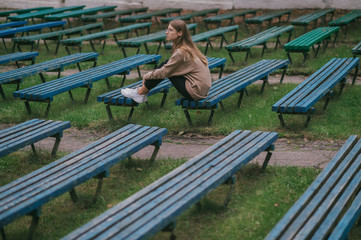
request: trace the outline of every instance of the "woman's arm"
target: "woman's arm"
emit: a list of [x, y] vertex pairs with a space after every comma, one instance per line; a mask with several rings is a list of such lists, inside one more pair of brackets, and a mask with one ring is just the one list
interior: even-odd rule
[[149, 72], [143, 76], [143, 80], [157, 79], [161, 79], [168, 78], [175, 75], [173, 74], [177, 72], [177, 70], [184, 60], [184, 56], [181, 50], [176, 50], [172, 55], [166, 64], [161, 67], [161, 68], [153, 70], [154, 71]]

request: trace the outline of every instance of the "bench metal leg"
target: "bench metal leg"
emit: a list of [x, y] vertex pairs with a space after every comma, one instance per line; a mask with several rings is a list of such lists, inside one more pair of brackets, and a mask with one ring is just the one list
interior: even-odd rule
[[106, 77], [105, 80], [108, 90], [112, 89], [111, 88], [108, 77]]
[[31, 148], [33, 152], [33, 153], [36, 157], [37, 154], [36, 152], [35, 145], [34, 144], [31, 144]]
[[231, 59], [234, 64], [235, 62], [235, 61], [231, 53], [232, 52], [228, 52]]
[[282, 83], [286, 73], [287, 67], [285, 67], [282, 74], [280, 81], [281, 85]]
[[162, 230], [162, 231], [167, 232], [171, 232], [170, 239], [171, 240], [176, 240], [176, 236], [174, 232], [174, 230], [176, 226], [176, 222], [173, 222], [171, 223]]
[[323, 107], [323, 110], [326, 110], [327, 107], [330, 99], [331, 97], [332, 94], [333, 96], [333, 91], [332, 90], [328, 92], [327, 95], [325, 103]]
[[341, 95], [346, 84], [346, 80], [347, 81], [345, 77], [340, 83], [340, 86], [339, 95]]
[[0, 86], [0, 94], [3, 100], [6, 100], [6, 97], [1, 85]]
[[100, 177], [97, 185], [96, 192], [93, 199], [93, 203], [97, 203], [96, 202], [101, 191], [102, 186], [103, 182], [103, 177]]
[[45, 115], [46, 116], [48, 116], [48, 114], [50, 110], [50, 104], [51, 104], [49, 100], [46, 110]]
[[289, 52], [287, 52], [287, 56], [290, 62], [290, 64], [292, 64], [292, 60]]
[[222, 101], [219, 102], [219, 103], [222, 109], [223, 112], [225, 109], [225, 108]]
[[213, 108], [211, 110], [210, 116], [208, 121], [208, 125], [209, 127], [212, 123], [212, 120], [214, 115], [214, 111], [215, 112]]
[[190, 127], [193, 127], [193, 123], [192, 122], [187, 108], [186, 110], [185, 108], [184, 113], [185, 115], [187, 120]]
[[282, 127], [285, 127], [285, 124], [282, 113], [281, 112], [278, 116], [279, 119]]
[[221, 78], [223, 73], [224, 68], [223, 65], [220, 69], [218, 80], [219, 79]]
[[121, 87], [123, 87], [126, 79], [126, 75], [124, 73], [123, 77], [122, 82], [120, 86]]
[[59, 146], [61, 139], [60, 137], [56, 137], [54, 145], [52, 150], [51, 155], [55, 156]]
[[69, 193], [71, 198], [73, 202], [73, 203], [77, 203], [78, 202], [78, 198], [75, 190], [74, 188], [70, 190]]
[[1, 235], [3, 240], [4, 240], [8, 239], [6, 237], [5, 231], [3, 227], [1, 227], [0, 230]]
[[164, 107], [165, 102], [167, 97], [167, 93], [165, 92], [163, 95], [160, 106], [161, 108]]
[[264, 42], [263, 47], [261, 57], [263, 57], [264, 53], [267, 48], [266, 42], [265, 44]]
[[307, 114], [307, 117], [304, 127], [307, 128], [310, 122], [311, 118], [311, 114], [309, 111]]
[[263, 164], [262, 167], [263, 172], [265, 170], [272, 155], [272, 151], [271, 153], [268, 149], [267, 152], [267, 154]]
[[228, 179], [223, 183], [231, 185], [230, 186], [230, 188], [225, 199], [223, 205], [225, 209], [228, 205], [231, 199], [232, 195], [234, 191], [235, 181], [235, 177], [234, 175]]
[[84, 101], [84, 103], [87, 103], [88, 100], [90, 95], [91, 90], [92, 89], [88, 86]]
[[132, 106], [129, 114], [127, 120], [128, 124], [130, 121], [134, 111], [134, 107]]
[[[359, 68], [360, 67], [356, 67], [354, 76], [352, 81], [352, 85], [356, 84], [355, 83]], [[0, 85], [0, 89], [1, 91], [1, 87]]]
[[26, 99], [25, 104], [28, 114], [31, 114], [32, 111], [31, 110], [29, 102], [28, 102]]
[[238, 100], [237, 107], [239, 108], [241, 104], [245, 91], [245, 89], [242, 89], [240, 92], [239, 99]]
[[114, 119], [112, 115], [111, 108], [110, 110], [110, 105], [106, 105], [106, 112], [107, 110], [108, 117], [110, 121], [114, 121]]
[[139, 66], [137, 68], [138, 75], [141, 80], [142, 78]]
[[154, 162], [157, 155], [159, 151], [160, 147], [156, 145], [154, 148], [150, 161], [149, 160], [149, 165], [153, 165]]
[[265, 86], [268, 82], [268, 76], [264, 78], [263, 81], [263, 82], [260, 93], [263, 93]]
[[39, 75], [43, 83], [47, 82], [46, 81], [46, 80], [43, 74], [41, 73], [39, 73]]
[[29, 231], [29, 233], [28, 240], [31, 240], [38, 224], [40, 217], [38, 216], [33, 216], [32, 218], [31, 225]]

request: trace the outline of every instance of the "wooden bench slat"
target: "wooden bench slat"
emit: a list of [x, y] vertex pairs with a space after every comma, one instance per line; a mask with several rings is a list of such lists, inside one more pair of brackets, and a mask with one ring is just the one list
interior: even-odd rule
[[30, 60], [35, 61], [35, 57], [39, 55], [39, 53], [37, 52], [15, 52], [17, 53], [13, 53], [0, 56], [0, 64], [5, 64], [13, 61]]
[[54, 7], [37, 7], [33, 8], [17, 9], [13, 10], [1, 11], [0, 14], [1, 17], [7, 17], [12, 14], [20, 14], [34, 11], [38, 11], [46, 9], [51, 9]]
[[292, 25], [300, 25], [302, 26], [310, 24], [310, 22], [315, 21], [316, 21], [320, 18], [325, 16], [328, 14], [333, 14], [335, 10], [336, 9], [324, 9], [326, 10], [321, 10], [309, 13], [299, 17], [292, 21], [291, 22]]
[[83, 9], [86, 6], [84, 5], [81, 5], [77, 6], [70, 6], [58, 8], [47, 9], [35, 12], [26, 13], [8, 17], [9, 20], [13, 21], [17, 21], [24, 20], [32, 18], [32, 19], [37, 18], [43, 18], [48, 15], [62, 13], [67, 11], [71, 11]]
[[[303, 227], [302, 223], [311, 219], [320, 217], [317, 211], [324, 211], [325, 208], [321, 207], [321, 202], [325, 200], [324, 204], [333, 197], [333, 194], [343, 193], [342, 188], [348, 185], [342, 186], [342, 181], [351, 181], [352, 177], [348, 175], [343, 176], [343, 172], [352, 171], [359, 172], [361, 161], [360, 155], [361, 151], [361, 141], [357, 141], [357, 136], [350, 136], [345, 143], [332, 159], [329, 163], [304, 193], [288, 211], [267, 236], [265, 239], [267, 240], [285, 238], [293, 238], [298, 232], [300, 238], [304, 234], [304, 230], [308, 231], [307, 227], [306, 229], [298, 230]], [[315, 224], [313, 221], [314, 227], [319, 228], [321, 231], [319, 223]], [[309, 239], [316, 236], [307, 235]], [[315, 209], [311, 209], [311, 202], [314, 208]], [[330, 203], [331, 208], [335, 207]], [[325, 234], [322, 239], [328, 236]], [[312, 225], [312, 221], [307, 224]], [[312, 215], [309, 211], [313, 211]], [[302, 216], [310, 216], [307, 218]], [[331, 193], [330, 197], [327, 196]], [[354, 159], [358, 156], [358, 159]], [[330, 216], [325, 219], [332, 217]]]
[[124, 239], [137, 239], [150, 238], [157, 232], [161, 230], [174, 221], [183, 212], [239, 170], [243, 166], [262, 151], [267, 149], [278, 137], [277, 133], [257, 132], [243, 131], [237, 130], [205, 151], [156, 181], [144, 188], [75, 231], [62, 239], [91, 239], [95, 237], [104, 238], [114, 237]]
[[57, 21], [55, 22], [50, 22], [42, 23], [20, 27], [2, 30], [0, 30], [0, 37], [5, 38], [5, 37], [13, 35], [20, 32], [27, 32], [37, 30], [39, 30], [43, 28], [62, 26], [64, 26], [66, 22], [64, 21]]
[[339, 18], [329, 22], [328, 25], [331, 26], [342, 26], [347, 25], [351, 22], [357, 20], [355, 19], [361, 18], [361, 10], [354, 10]]
[[11, 28], [11, 27], [22, 26], [26, 25], [29, 22], [25, 21], [18, 21], [16, 22], [12, 22], [4, 23], [0, 24], [0, 29]]
[[81, 20], [86, 22], [89, 21], [95, 21], [99, 18], [104, 18], [102, 19], [108, 18], [125, 15], [129, 15], [133, 13], [146, 12], [148, 9], [148, 7], [143, 7], [139, 8], [135, 8], [125, 9], [114, 11], [108, 12], [92, 15], [88, 15], [81, 17]]
[[182, 10], [182, 8], [168, 8], [159, 10], [156, 11], [139, 14], [129, 16], [125, 17], [121, 17], [118, 19], [121, 23], [126, 22], [135, 22], [141, 20], [145, 20], [153, 18], [151, 17], [162, 16], [166, 16], [167, 14], [174, 13], [180, 13]]
[[79, 17], [83, 15], [89, 14], [93, 14], [102, 11], [110, 11], [114, 10], [117, 6], [101, 6], [97, 7], [82, 9], [74, 11], [61, 13], [55, 14], [49, 16], [45, 16], [45, 20], [51, 21], [55, 21], [60, 20], [66, 18], [70, 18]]
[[244, 10], [235, 12], [220, 14], [209, 17], [203, 19], [204, 22], [209, 23], [217, 23], [222, 21], [223, 20], [230, 20], [236, 17], [240, 16], [244, 16], [248, 14], [255, 14], [260, 9], [251, 9], [247, 10]]
[[197, 11], [194, 11], [188, 14], [181, 15], [172, 17], [163, 18], [162, 17], [161, 22], [165, 23], [169, 23], [170, 21], [178, 19], [186, 21], [191, 19], [195, 17], [204, 16], [205, 16], [208, 14], [215, 13], [216, 15], [219, 11], [219, 8], [216, 8], [212, 9], [205, 9]]

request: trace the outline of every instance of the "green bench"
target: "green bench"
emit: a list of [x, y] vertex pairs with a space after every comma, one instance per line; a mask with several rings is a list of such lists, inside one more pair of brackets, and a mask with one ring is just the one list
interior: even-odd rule
[[307, 14], [306, 14], [300, 17], [295, 19], [296, 20], [291, 21], [291, 24], [297, 26], [304, 26], [304, 30], [305, 32], [307, 31], [307, 27], [313, 22], [314, 26], [313, 28], [316, 28], [318, 19], [321, 19], [323, 24], [321, 25], [327, 25], [326, 20], [327, 15], [329, 14], [331, 15], [330, 19], [332, 20], [334, 13], [335, 9], [327, 9], [323, 10], [317, 11]]
[[229, 25], [235, 24], [235, 23], [234, 19], [237, 17], [242, 17], [243, 21], [246, 17], [246, 15], [250, 14], [254, 17], [259, 9], [251, 9], [249, 10], [239, 11], [221, 14], [205, 18], [202, 20], [206, 23], [206, 27], [208, 31], [209, 27], [208, 25], [212, 24], [216, 24], [217, 26], [217, 28], [221, 26], [221, 22], [225, 20], [229, 20]]
[[95, 40], [103, 40], [102, 52], [104, 49], [106, 44], [106, 40], [108, 39], [110, 35], [113, 35], [115, 42], [118, 42], [117, 34], [124, 33], [126, 33], [128, 38], [130, 32], [135, 31], [138, 36], [138, 34], [137, 29], [147, 29], [147, 33], [149, 33], [151, 24], [153, 24], [150, 22], [146, 23], [138, 23], [130, 25], [112, 29], [90, 34], [63, 40], [60, 41], [61, 44], [64, 45], [69, 55], [70, 53], [70, 49], [68, 48], [74, 46], [79, 48], [79, 53], [80, 51], [81, 53], [82, 49], [81, 47], [84, 41], [89, 41], [93, 51], [96, 51], [94, 43]]
[[[312, 48], [316, 57], [318, 53], [322, 43], [325, 51], [333, 33], [335, 36], [333, 41], [333, 45], [335, 43], [339, 31], [339, 27], [320, 27], [313, 30], [299, 37], [284, 45], [284, 48], [292, 64], [290, 53], [295, 53], [300, 52], [304, 54], [303, 65], [307, 58], [311, 48]], [[315, 49], [314, 45], [317, 45], [317, 49]]]
[[213, 9], [206, 9], [198, 11], [194, 11], [188, 14], [171, 17], [163, 18], [161, 20], [162, 23], [164, 23], [168, 24], [170, 21], [178, 19], [186, 21], [193, 19], [194, 24], [196, 22], [195, 17], [202, 16], [206, 16], [209, 14], [213, 14], [211, 13], [217, 14], [219, 10], [219, 8], [215, 8]]
[[108, 11], [112, 11], [118, 6], [99, 6], [101, 7], [97, 7], [84, 9], [68, 12], [51, 15], [44, 18], [47, 21], [58, 21], [63, 19], [67, 19], [67, 20], [69, 27], [71, 27], [71, 23], [70, 18], [81, 18], [81, 16], [89, 14], [95, 14], [99, 12]]
[[148, 7], [144, 7], [140, 8], [137, 8], [125, 9], [114, 11], [107, 12], [93, 15], [88, 15], [81, 17], [81, 21], [86, 22], [95, 22], [99, 19], [101, 19], [103, 21], [114, 19], [118, 16], [129, 15], [133, 14], [134, 13], [146, 12], [148, 9]]
[[[360, 193], [361, 183], [361, 142], [356, 135], [352, 135], [346, 141], [341, 148], [298, 200], [293, 205], [265, 238], [265, 240], [288, 239], [324, 239], [333, 240], [348, 239], [348, 234], [356, 221], [360, 214], [361, 192]], [[353, 239], [358, 239], [360, 235], [355, 236]], [[274, 214], [278, 214], [279, 210], [276, 210]]]
[[245, 26], [248, 33], [249, 31], [247, 25], [248, 24], [257, 24], [258, 26], [258, 32], [262, 31], [261, 30], [262, 23], [268, 21], [268, 29], [271, 25], [271, 23], [273, 19], [278, 18], [278, 22], [280, 23], [281, 22], [281, 18], [285, 15], [287, 15], [287, 19], [286, 22], [288, 22], [291, 14], [291, 10], [275, 10], [277, 11], [273, 11], [260, 15], [256, 16], [252, 18], [249, 18], [245, 20], [246, 25]]
[[[222, 27], [204, 32], [194, 35], [191, 36], [194, 43], [201, 42], [207, 42], [204, 54], [206, 55], [209, 47], [209, 45], [212, 49], [213, 47], [210, 40], [216, 37], [221, 37], [220, 49], [221, 48], [222, 48], [224, 42], [228, 45], [227, 40], [225, 36], [225, 33], [234, 32], [234, 42], [237, 41], [238, 30], [239, 26], [237, 25], [231, 25], [233, 26]], [[167, 49], [171, 49], [172, 45], [171, 43], [167, 43], [169, 44], [165, 44], [165, 48]]]
[[134, 15], [126, 17], [122, 17], [118, 19], [119, 21], [122, 25], [126, 23], [134, 23], [140, 21], [151, 21], [151, 20], [154, 16], [155, 20], [155, 22], [159, 25], [158, 17], [162, 16], [163, 17], [167, 17], [171, 15], [169, 14], [175, 13], [179, 15], [182, 10], [182, 8], [168, 8], [156, 11], [139, 14]]
[[[142, 45], [144, 45], [147, 54], [149, 54], [147, 43], [152, 42], [158, 42], [159, 44], [156, 53], [157, 55], [158, 53], [162, 43], [162, 41], [165, 46], [166, 34], [166, 32], [167, 31], [163, 30], [158, 32], [133, 38], [124, 39], [117, 42], [118, 47], [121, 47], [124, 57], [127, 57], [125, 48], [137, 48], [137, 53], [135, 54], [138, 54]], [[190, 30], [194, 29], [194, 32], [197, 25], [198, 24], [194, 23], [192, 24], [188, 24], [187, 27]]]
[[228, 45], [225, 47], [228, 52], [230, 57], [234, 64], [235, 61], [232, 55], [232, 52], [246, 52], [245, 62], [247, 62], [248, 56], [251, 55], [251, 48], [255, 46], [262, 45], [263, 45], [262, 56], [263, 57], [264, 52], [267, 47], [267, 41], [272, 38], [277, 38], [275, 49], [277, 49], [277, 47], [280, 43], [279, 39], [283, 33], [287, 33], [289, 34], [288, 41], [289, 42], [291, 38], [292, 34], [294, 30], [294, 26], [288, 25], [290, 26], [273, 27], [257, 34], [253, 36], [235, 43]]
[[36, 8], [19, 9], [14, 10], [0, 11], [0, 17], [7, 17], [13, 14], [21, 14], [30, 12], [35, 11], [39, 11], [47, 9], [51, 9], [54, 7], [34, 7]]
[[11, 16], [7, 18], [11, 21], [19, 21], [31, 19], [34, 24], [35, 24], [35, 19], [43, 19], [45, 16], [55, 14], [82, 9], [86, 6], [82, 5], [79, 5], [81, 6], [71, 6], [59, 8], [51, 9], [47, 9], [35, 12], [20, 14], [15, 16]]
[[30, 45], [31, 47], [31, 51], [33, 51], [36, 41], [37, 43], [37, 48], [39, 45], [40, 40], [43, 40], [46, 48], [49, 52], [49, 48], [48, 45], [46, 41], [51, 40], [56, 41], [56, 45], [55, 54], [57, 54], [61, 39], [62, 41], [64, 37], [65, 34], [68, 38], [73, 35], [78, 34], [82, 35], [86, 30], [90, 34], [92, 30], [97, 29], [103, 30], [103, 23], [92, 23], [94, 24], [89, 24], [87, 25], [70, 28], [63, 30], [45, 33], [37, 35], [33, 35], [15, 38], [12, 39], [13, 43], [13, 51], [12, 49], [13, 53], [17, 47], [18, 51], [22, 51], [20, 46], [25, 45]]
[[361, 55], [361, 42], [359, 43], [352, 49], [352, 54], [353, 52], [354, 57], [356, 57], [356, 55]]
[[361, 18], [361, 10], [354, 10], [349, 13], [343, 16], [328, 23], [330, 27], [338, 26], [341, 28], [344, 33], [344, 35], [347, 35], [348, 29], [349, 24], [353, 22], [357, 22], [357, 20]]

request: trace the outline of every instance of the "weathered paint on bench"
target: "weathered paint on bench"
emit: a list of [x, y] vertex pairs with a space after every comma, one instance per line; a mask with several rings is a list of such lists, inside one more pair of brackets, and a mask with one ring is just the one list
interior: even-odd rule
[[287, 19], [286, 22], [288, 22], [292, 11], [290, 10], [274, 10], [267, 13], [250, 18], [246, 19], [245, 21], [246, 25], [245, 26], [248, 33], [249, 31], [247, 25], [248, 24], [257, 24], [258, 26], [258, 32], [262, 31], [261, 30], [261, 26], [263, 23], [264, 22], [268, 21], [268, 28], [270, 28], [272, 20], [275, 18], [279, 18], [278, 19], [279, 24], [281, 22], [281, 18], [285, 15], [287, 15]]
[[355, 68], [355, 75], [353, 79], [353, 84], [354, 84], [360, 63], [359, 58], [333, 58], [321, 68], [300, 84], [294, 89], [272, 106], [272, 111], [277, 112], [282, 126], [284, 126], [283, 114], [307, 114], [307, 119], [305, 125], [307, 127], [311, 118], [311, 116], [314, 112], [314, 106], [319, 100], [325, 96], [327, 97], [323, 110], [327, 108], [331, 94], [332, 96], [332, 89], [340, 82], [340, 95], [346, 82], [347, 75]]
[[96, 14], [92, 15], [88, 15], [81, 17], [81, 20], [84, 22], [95, 22], [98, 20], [96, 19], [101, 19], [104, 21], [106, 19], [112, 19], [116, 17], [117, 16], [130, 15], [134, 13], [145, 12], [148, 10], [148, 7], [144, 7], [140, 8], [137, 8], [125, 9], [114, 11]]
[[[267, 236], [265, 240], [284, 239], [347, 239], [347, 234], [356, 219], [348, 219], [347, 215], [351, 214], [355, 216], [359, 215], [360, 210], [353, 207], [361, 204], [360, 203], [361, 173], [361, 140], [357, 141], [357, 136], [350, 136], [345, 143], [328, 164], [304, 193], [288, 211]], [[347, 214], [343, 215], [346, 210]], [[354, 197], [358, 194], [357, 198]]]
[[25, 101], [26, 108], [29, 114], [31, 113], [29, 102], [43, 102], [48, 103], [46, 111], [46, 115], [48, 114], [53, 97], [65, 92], [69, 92], [71, 100], [74, 101], [71, 90], [81, 87], [83, 87], [87, 89], [84, 101], [86, 103], [88, 99], [94, 82], [105, 79], [108, 86], [109, 87], [108, 77], [118, 74], [124, 75], [123, 82], [125, 79], [125, 75], [129, 73], [130, 70], [145, 64], [157, 64], [161, 56], [159, 55], [147, 55], [139, 54], [96, 67], [74, 74], [50, 81], [26, 89], [15, 91], [13, 94], [14, 97]]
[[25, 21], [19, 21], [17, 22], [12, 22], [4, 23], [0, 24], [0, 29], [10, 28], [19, 26], [23, 26], [27, 24], [29, 22]]
[[[111, 111], [110, 106], [120, 106], [131, 107], [131, 110], [128, 116], [128, 121], [130, 121], [134, 111], [134, 107], [139, 105], [138, 103], [129, 98], [125, 98], [121, 93], [122, 88], [100, 95], [97, 97], [97, 101], [106, 103], [106, 108], [109, 119], [113, 121], [113, 116]], [[148, 92], [147, 97], [149, 97], [158, 93], [163, 93], [163, 97], [161, 102], [160, 107], [164, 106], [169, 89], [173, 86], [171, 82], [167, 79], [166, 79]], [[220, 68], [219, 79], [222, 75], [223, 69], [225, 65], [226, 59], [224, 58], [211, 58], [207, 57], [208, 63], [208, 67], [210, 70], [214, 68], [218, 67]], [[142, 85], [142, 81], [138, 81], [123, 88], [132, 88], [134, 89], [139, 87]]]
[[154, 18], [156, 23], [159, 24], [158, 18], [156, 17], [164, 16], [162, 17], [166, 17], [173, 13], [180, 14], [180, 13], [182, 10], [182, 8], [165, 8], [167, 9], [158, 10], [150, 12], [123, 17], [118, 18], [118, 19], [121, 24], [128, 23], [133, 23], [139, 21], [144, 21], [148, 20], [149, 21], [153, 18]]
[[209, 30], [209, 25], [212, 24], [216, 24], [218, 29], [221, 25], [221, 22], [225, 20], [229, 20], [229, 25], [235, 24], [235, 23], [234, 19], [237, 17], [242, 17], [243, 21], [246, 17], [246, 15], [250, 14], [254, 17], [259, 9], [248, 9], [250, 10], [245, 10], [227, 13], [215, 15], [210, 17], [204, 18], [203, 20], [206, 24], [207, 30]]
[[258, 80], [263, 80], [264, 82], [261, 88], [261, 92], [263, 92], [265, 85], [268, 81], [268, 75], [273, 72], [279, 69], [283, 69], [283, 73], [280, 81], [282, 81], [289, 63], [289, 60], [279, 60], [275, 59], [271, 60], [263, 60], [230, 74], [225, 77], [213, 82], [208, 94], [207, 98], [196, 101], [191, 101], [184, 98], [177, 99], [174, 103], [178, 106], [181, 106], [184, 110], [185, 115], [189, 125], [193, 126], [188, 110], [210, 110], [211, 112], [207, 125], [211, 125], [212, 120], [214, 113], [214, 109], [217, 109], [219, 103], [223, 107], [222, 101], [232, 95], [238, 92], [240, 93], [237, 106], [240, 107], [241, 101], [245, 92], [246, 87]]
[[299, 26], [304, 26], [305, 33], [307, 30], [307, 26], [309, 26], [313, 21], [314, 27], [315, 28], [316, 28], [318, 19], [319, 20], [320, 18], [324, 26], [325, 24], [326, 26], [326, 18], [329, 13], [331, 15], [330, 18], [332, 20], [334, 13], [335, 9], [325, 9], [323, 10], [315, 11], [308, 14], [306, 14], [297, 18], [292, 21], [291, 22], [292, 25]]
[[30, 237], [31, 237], [39, 220], [42, 206], [48, 202], [69, 191], [73, 201], [77, 201], [75, 190], [76, 187], [92, 178], [99, 178], [99, 181], [94, 200], [95, 201], [100, 192], [103, 178], [109, 176], [109, 169], [114, 165], [130, 157], [135, 153], [144, 148], [150, 145], [154, 145], [154, 151], [150, 160], [150, 164], [154, 161], [158, 151], [162, 143], [162, 138], [167, 132], [166, 128], [152, 127], [129, 124], [97, 141], [56, 161], [49, 164], [12, 182], [0, 187], [0, 232], [5, 235], [4, 227], [16, 219], [24, 215], [32, 215], [33, 219], [30, 231]]
[[333, 27], [335, 26], [339, 26], [342, 30], [343, 31], [345, 36], [347, 35], [349, 25], [353, 22], [357, 22], [361, 17], [361, 10], [354, 10], [349, 13], [343, 16], [328, 23], [328, 25]]
[[33, 151], [36, 153], [34, 143], [35, 143], [48, 137], [52, 137], [56, 138], [52, 152], [52, 156], [56, 154], [58, 147], [63, 136], [63, 130], [70, 128], [70, 122], [68, 121], [63, 122], [61, 121], [45, 120], [37, 119], [33, 119], [22, 123], [2, 130], [0, 130], [0, 157], [5, 156], [29, 145], [31, 145]]
[[194, 24], [196, 22], [194, 17], [206, 16], [209, 14], [216, 14], [219, 12], [219, 8], [215, 8], [213, 9], [205, 9], [197, 11], [194, 11], [188, 14], [181, 15], [172, 17], [162, 18], [161, 21], [162, 23], [166, 23], [167, 24], [173, 20], [179, 19], [180, 20], [187, 21], [193, 19]]
[[271, 157], [274, 144], [278, 137], [278, 133], [274, 132], [256, 132], [236, 130], [226, 137], [203, 152], [141, 190], [124, 200], [118, 204], [66, 236], [61, 240], [79, 239], [121, 239], [125, 240], [148, 239], [155, 235], [159, 231], [171, 228], [172, 232], [171, 240], [176, 238], [173, 232], [177, 217], [196, 204], [210, 192], [223, 183], [230, 183], [230, 190], [224, 202], [226, 207], [230, 200], [235, 180], [234, 175], [248, 163], [263, 151], [268, 151], [262, 169], [266, 168], [267, 164]]
[[20, 68], [18, 61], [31, 61], [31, 65], [35, 63], [35, 58], [40, 54], [37, 52], [16, 52], [18, 53], [14, 53], [3, 55], [0, 56], [0, 64], [4, 64], [15, 61], [18, 68]]
[[1, 11], [0, 12], [0, 17], [7, 17], [11, 15], [12, 14], [21, 14], [34, 11], [39, 11], [47, 9], [51, 9], [54, 7], [36, 7], [34, 8], [18, 9], [13, 10]]

